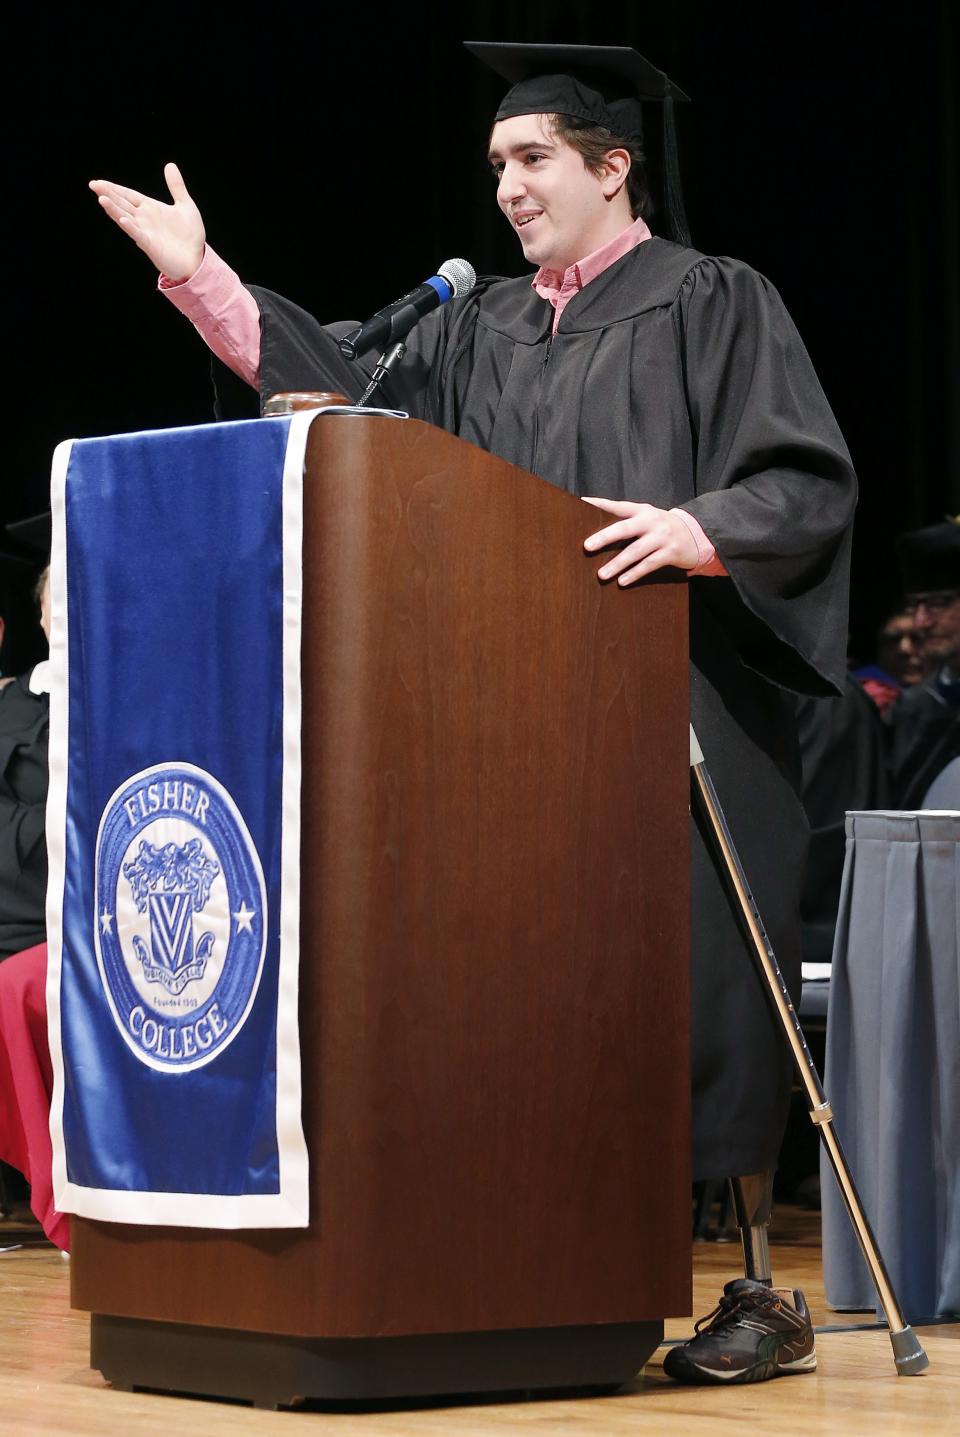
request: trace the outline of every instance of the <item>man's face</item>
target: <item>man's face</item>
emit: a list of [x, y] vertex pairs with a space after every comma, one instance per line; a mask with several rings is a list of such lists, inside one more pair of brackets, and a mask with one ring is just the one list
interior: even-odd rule
[[40, 606], [40, 622], [42, 630], [48, 642], [50, 638], [51, 619], [50, 598], [50, 589], [49, 566], [42, 576], [39, 598]]
[[924, 657], [933, 668], [948, 665], [955, 670], [960, 668], [960, 590], [941, 590], [907, 595], [907, 600], [916, 628], [921, 632]]
[[911, 611], [894, 615], [885, 624], [878, 638], [877, 657], [880, 666], [907, 687], [922, 681], [931, 669], [923, 653], [923, 635], [917, 624]]
[[602, 178], [588, 171], [579, 152], [553, 136], [546, 115], [523, 115], [500, 120], [491, 133], [489, 159], [498, 180], [497, 202], [520, 239], [525, 258], [532, 264], [561, 272], [602, 245], [609, 236], [610, 209]]

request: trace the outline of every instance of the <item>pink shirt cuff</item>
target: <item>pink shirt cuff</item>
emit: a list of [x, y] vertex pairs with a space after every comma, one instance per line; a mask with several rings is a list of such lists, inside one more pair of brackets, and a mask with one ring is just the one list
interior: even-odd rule
[[243, 286], [237, 274], [207, 244], [200, 266], [187, 281], [175, 281], [161, 273], [157, 288], [189, 319], [212, 352], [243, 380], [254, 388], [258, 387], [260, 355], [260, 315], [255, 299]]
[[728, 572], [717, 554], [714, 546], [697, 520], [690, 514], [681, 508], [674, 508], [669, 511], [679, 516], [687, 527], [697, 546], [698, 556], [697, 564], [691, 569], [687, 571], [690, 576], [726, 576]]

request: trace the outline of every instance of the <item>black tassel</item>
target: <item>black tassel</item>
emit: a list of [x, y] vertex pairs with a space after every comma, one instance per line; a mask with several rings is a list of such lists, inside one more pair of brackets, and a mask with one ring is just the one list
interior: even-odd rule
[[668, 94], [663, 100], [663, 124], [664, 196], [666, 215], [671, 231], [671, 237], [679, 244], [690, 247], [692, 243], [685, 211], [680, 173], [674, 114], [674, 101]]

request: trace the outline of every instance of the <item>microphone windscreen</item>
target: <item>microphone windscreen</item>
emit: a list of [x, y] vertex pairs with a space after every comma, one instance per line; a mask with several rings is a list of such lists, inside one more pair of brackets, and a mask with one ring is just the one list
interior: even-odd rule
[[453, 297], [459, 297], [468, 293], [474, 286], [476, 282], [476, 273], [474, 267], [467, 261], [461, 258], [454, 258], [446, 261], [439, 267], [438, 274], [450, 284], [453, 290]]

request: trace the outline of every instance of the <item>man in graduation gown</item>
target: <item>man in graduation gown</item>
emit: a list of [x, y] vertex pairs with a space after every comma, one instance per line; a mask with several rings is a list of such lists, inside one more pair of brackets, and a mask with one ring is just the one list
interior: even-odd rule
[[[56, 1211], [53, 1198], [49, 1117], [52, 1071], [46, 1033], [45, 978], [46, 974], [45, 909], [47, 874], [45, 819], [48, 780], [49, 660], [43, 659], [15, 678], [0, 678], [0, 1161], [23, 1175], [30, 1184], [30, 1205], [48, 1237], [62, 1248], [68, 1247], [69, 1219]], [[49, 514], [9, 526], [10, 532], [39, 551], [49, 553]], [[49, 639], [50, 595], [47, 569], [36, 586], [42, 632]]]
[[[20, 675], [0, 677], [0, 961], [44, 941], [47, 870], [45, 816], [48, 775], [48, 743], [49, 725], [48, 660], [42, 660]], [[40, 607], [42, 631], [49, 636], [49, 580], [46, 568], [35, 585], [35, 598]], [[0, 559], [6, 565], [11, 561], [5, 554]]]
[[[383, 400], [450, 431], [593, 503], [613, 520], [585, 543], [589, 551], [618, 547], [598, 568], [601, 579], [627, 585], [669, 564], [690, 573], [691, 709], [695, 726], [784, 974], [794, 994], [800, 987], [799, 910], [807, 830], [798, 792], [799, 759], [789, 690], [821, 696], [837, 692], [844, 680], [849, 546], [856, 485], [847, 450], [798, 334], [773, 286], [746, 265], [651, 236], [644, 217], [651, 209], [643, 173], [641, 96], [671, 105], [683, 93], [633, 51], [596, 47], [470, 46], [512, 84], [496, 115], [488, 146], [500, 207], [537, 272], [533, 279], [488, 280], [424, 318], [408, 337], [406, 358], [383, 386]], [[749, 1276], [729, 1285], [707, 1332], [668, 1357], [667, 1371], [688, 1381], [755, 1380], [816, 1365], [803, 1295], [771, 1288], [764, 1225], [790, 1091], [790, 1060], [744, 942], [734, 905], [698, 822], [693, 837], [693, 1168], [696, 1179], [733, 1178]], [[345, 359], [337, 343], [355, 324], [326, 325], [267, 289], [244, 288], [206, 244], [201, 218], [175, 166], [167, 166], [170, 205], [106, 181], [91, 182], [102, 206], [163, 271], [160, 283], [230, 369], [266, 397], [283, 389], [337, 390], [358, 399], [373, 367]], [[773, 1334], [774, 1357], [757, 1354], [758, 1332]], [[220, 385], [221, 415], [234, 413], [228, 385]]]
[[925, 806], [927, 792], [942, 772], [960, 756], [960, 517], [898, 535], [897, 547], [908, 607], [921, 638], [924, 656], [932, 670], [924, 681], [903, 694], [891, 711], [893, 787], [896, 806], [908, 810]]

